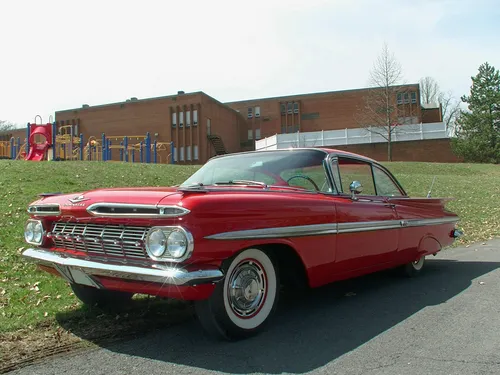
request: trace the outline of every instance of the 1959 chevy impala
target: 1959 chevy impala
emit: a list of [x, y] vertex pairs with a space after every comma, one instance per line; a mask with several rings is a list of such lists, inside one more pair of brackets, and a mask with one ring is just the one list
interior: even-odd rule
[[44, 270], [63, 277], [83, 303], [100, 306], [124, 304], [136, 293], [193, 301], [198, 318], [205, 329], [220, 338], [233, 339], [247, 337], [261, 331], [275, 310], [281, 285], [316, 287], [336, 281], [390, 268], [399, 268], [404, 275], [415, 276], [423, 270], [426, 256], [435, 254], [462, 234], [456, 227], [457, 215], [445, 209], [446, 198], [410, 198], [392, 174], [376, 161], [359, 155], [331, 149], [299, 148], [290, 150], [260, 151], [226, 155], [213, 158], [179, 186], [160, 188], [128, 188], [102, 189], [76, 194], [44, 194], [27, 208], [30, 216], [25, 228], [25, 240], [33, 246], [22, 253]]

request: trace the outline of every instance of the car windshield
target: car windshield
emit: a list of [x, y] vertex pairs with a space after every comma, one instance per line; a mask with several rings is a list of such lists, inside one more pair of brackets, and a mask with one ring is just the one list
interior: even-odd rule
[[332, 192], [331, 186], [328, 179], [324, 165], [325, 153], [319, 150], [298, 150], [282, 150], [237, 154], [211, 159], [180, 186], [181, 188], [211, 185], [250, 185], [254, 187], [269, 185], [298, 188], [307, 190], [327, 192]]

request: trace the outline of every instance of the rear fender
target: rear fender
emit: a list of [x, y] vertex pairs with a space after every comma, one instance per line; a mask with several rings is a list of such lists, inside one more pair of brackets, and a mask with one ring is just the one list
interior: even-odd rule
[[419, 257], [428, 255], [435, 254], [442, 250], [442, 246], [438, 240], [434, 237], [430, 236], [426, 236], [421, 239], [419, 244], [417, 253], [419, 259]]

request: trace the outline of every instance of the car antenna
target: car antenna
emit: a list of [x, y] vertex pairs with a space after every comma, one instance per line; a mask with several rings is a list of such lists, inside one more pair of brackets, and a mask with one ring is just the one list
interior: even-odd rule
[[431, 184], [431, 186], [427, 194], [427, 198], [431, 198], [431, 193], [436, 177], [435, 175]]

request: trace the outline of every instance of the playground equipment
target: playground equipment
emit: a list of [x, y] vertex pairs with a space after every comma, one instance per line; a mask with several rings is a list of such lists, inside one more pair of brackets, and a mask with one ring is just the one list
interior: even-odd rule
[[[42, 125], [28, 123], [27, 128], [27, 134], [29, 134], [27, 141], [21, 148], [19, 145], [19, 137], [18, 140], [18, 144], [15, 152], [17, 151], [16, 159], [22, 159], [34, 161], [49, 160], [50, 150], [53, 146], [53, 128], [52, 130], [53, 125], [49, 123]], [[23, 152], [23, 147], [27, 151]]]
[[[151, 139], [150, 132], [145, 135], [127, 136], [107, 136], [103, 132], [100, 138], [91, 135], [85, 144], [83, 134], [76, 136], [72, 125], [65, 125], [57, 127], [56, 123], [38, 124], [32, 124], [28, 123], [27, 126], [25, 143], [21, 145], [20, 137], [0, 142], [0, 156], [4, 155], [11, 159], [22, 159], [35, 161], [50, 160], [57, 161], [61, 160], [90, 161], [116, 161], [150, 163], [175, 163], [173, 156], [174, 142], [160, 142]], [[119, 153], [118, 159], [113, 151]]]

